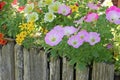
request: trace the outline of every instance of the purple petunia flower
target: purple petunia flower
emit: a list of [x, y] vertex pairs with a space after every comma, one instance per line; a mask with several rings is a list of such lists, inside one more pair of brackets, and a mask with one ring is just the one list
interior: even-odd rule
[[50, 45], [51, 46], [55, 46], [61, 42], [62, 38], [62, 34], [61, 34], [54, 30], [52, 30], [46, 34], [45, 39], [46, 44]]
[[79, 34], [77, 34], [82, 41], [83, 39], [83, 42], [86, 41], [86, 37], [88, 36], [88, 32], [85, 30], [81, 30], [81, 31], [77, 33]]
[[61, 14], [66, 16], [70, 14], [71, 12], [71, 8], [68, 6], [64, 5], [60, 5], [58, 10], [58, 14]]
[[87, 5], [90, 9], [94, 10], [98, 10], [99, 8], [99, 6], [98, 5], [91, 2], [90, 1]]
[[100, 34], [99, 34], [95, 32], [89, 32], [89, 34], [90, 35], [86, 36], [86, 41], [89, 42], [90, 45], [94, 45], [99, 42], [100, 42]]
[[67, 42], [69, 45], [74, 47], [75, 48], [79, 48], [83, 43], [83, 41], [78, 37], [80, 36], [75, 35], [73, 36], [71, 36]]
[[92, 22], [98, 19], [98, 17], [99, 17], [97, 13], [92, 13], [94, 12], [90, 13], [86, 16], [85, 22], [86, 21], [87, 22]]
[[75, 33], [77, 30], [75, 27], [71, 26], [65, 26], [64, 29], [64, 34], [68, 36], [70, 36], [70, 35]]
[[109, 42], [106, 46], [108, 50], [109, 49], [113, 48], [113, 45], [110, 43]]

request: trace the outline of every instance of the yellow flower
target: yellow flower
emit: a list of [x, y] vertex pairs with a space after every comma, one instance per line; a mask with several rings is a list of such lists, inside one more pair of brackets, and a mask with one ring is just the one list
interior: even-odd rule
[[72, 11], [73, 12], [77, 12], [78, 10], [78, 6], [76, 5], [70, 5], [70, 7]]
[[25, 24], [22, 24], [18, 27], [20, 27], [20, 30], [26, 30], [27, 28], [27, 24], [23, 23]]

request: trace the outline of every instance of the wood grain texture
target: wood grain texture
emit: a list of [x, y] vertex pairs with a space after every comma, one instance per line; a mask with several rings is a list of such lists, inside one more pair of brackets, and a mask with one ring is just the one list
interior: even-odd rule
[[48, 75], [47, 62], [47, 56], [44, 52], [43, 50], [38, 50], [35, 48], [31, 48], [30, 51], [30, 78], [31, 76], [30, 80], [48, 80]]
[[73, 66], [69, 65], [67, 59], [65, 58], [63, 58], [63, 65], [62, 69], [63, 67], [62, 72], [62, 80], [73, 80], [74, 70]]
[[76, 72], [76, 80], [90, 80], [88, 79], [89, 75], [89, 69], [87, 68], [83, 70], [77, 69]]
[[30, 75], [31, 70], [30, 67], [30, 55], [29, 51], [25, 48], [23, 50], [24, 62], [24, 80], [31, 80]]
[[1, 72], [1, 80], [15, 80], [14, 77], [15, 73], [14, 72], [14, 43], [13, 42], [9, 42], [8, 44], [3, 46], [2, 48], [1, 61], [1, 70], [0, 68]]
[[57, 59], [51, 58], [50, 61], [50, 80], [60, 80], [60, 59], [59, 58]]
[[113, 64], [99, 63], [94, 63], [93, 66], [92, 76], [92, 80], [114, 80], [114, 65]]
[[24, 68], [24, 62], [23, 51], [23, 47], [16, 44], [14, 49], [15, 59], [15, 80], [24, 80], [23, 75], [24, 77], [24, 70], [23, 72]]

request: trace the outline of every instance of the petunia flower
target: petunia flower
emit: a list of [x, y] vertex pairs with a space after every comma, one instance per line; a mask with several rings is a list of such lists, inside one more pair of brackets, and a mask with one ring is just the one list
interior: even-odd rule
[[34, 3], [29, 3], [31, 4], [27, 4], [24, 10], [25, 13], [29, 13], [33, 11], [34, 7]]
[[55, 26], [52, 30], [56, 31], [59, 35], [60, 33], [61, 38], [65, 37], [64, 36], [64, 28], [62, 26], [58, 25], [56, 26]]
[[27, 22], [34, 21], [34, 22], [38, 20], [39, 18], [38, 19], [38, 14], [36, 12], [32, 12], [32, 13], [27, 15]]
[[70, 36], [70, 35], [75, 33], [77, 30], [75, 27], [71, 26], [65, 26], [64, 29], [64, 34], [68, 36]]
[[45, 14], [44, 19], [45, 22], [52, 22], [56, 16], [51, 12], [49, 12]]
[[67, 42], [69, 45], [74, 47], [75, 48], [79, 48], [83, 43], [83, 42], [80, 38], [80, 37], [76, 35], [72, 35], [74, 36], [71, 36]]
[[55, 46], [59, 44], [62, 40], [61, 33], [60, 35], [57, 31], [53, 30], [49, 32], [48, 32], [45, 37], [45, 40], [46, 44], [50, 45], [51, 46]]
[[49, 12], [57, 13], [60, 5], [61, 5], [61, 3], [57, 1], [53, 3], [48, 6]]
[[86, 5], [91, 9], [94, 10], [98, 10], [99, 8], [99, 6], [97, 4], [90, 2]]
[[41, 8], [46, 6], [46, 5], [43, 0], [40, 0], [38, 3], [38, 7], [40, 7]]
[[78, 34], [77, 34], [82, 41], [85, 42], [86, 42], [86, 37], [89, 35], [87, 31], [85, 30], [80, 30], [82, 31], [78, 32]]
[[120, 8], [117, 8], [116, 6], [112, 6], [106, 10], [106, 19], [111, 22], [116, 24], [120, 24]]
[[70, 14], [71, 12], [71, 8], [70, 7], [63, 4], [64, 5], [60, 5], [58, 10], [58, 14], [61, 14], [66, 16]]
[[85, 21], [88, 22], [92, 22], [97, 20], [99, 16], [98, 15], [97, 13], [92, 13], [94, 12], [90, 13], [86, 16]]
[[94, 45], [99, 42], [100, 42], [100, 34], [95, 32], [89, 32], [88, 36], [86, 36], [85, 40], [86, 38], [86, 42], [89, 42], [90, 45]]

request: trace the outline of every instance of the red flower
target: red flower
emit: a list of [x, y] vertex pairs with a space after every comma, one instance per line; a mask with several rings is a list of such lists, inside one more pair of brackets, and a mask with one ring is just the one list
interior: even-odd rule
[[5, 45], [7, 42], [8, 41], [4, 39], [0, 39], [0, 45]]
[[13, 0], [12, 5], [17, 5], [18, 1], [19, 0]]
[[19, 6], [18, 11], [19, 12], [23, 11], [25, 7], [26, 6]]
[[0, 4], [0, 10], [2, 10], [6, 3], [3, 1], [1, 1]]

